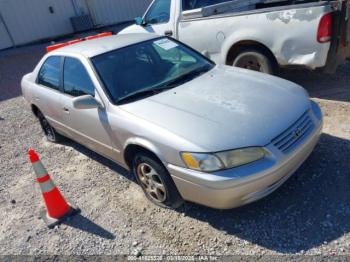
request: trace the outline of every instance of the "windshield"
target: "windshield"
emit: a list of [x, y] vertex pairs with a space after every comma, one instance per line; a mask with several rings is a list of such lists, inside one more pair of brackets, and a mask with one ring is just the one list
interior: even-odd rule
[[212, 69], [215, 66], [211, 62], [196, 52], [179, 43], [167, 38], [160, 38], [140, 43], [106, 53], [92, 58], [92, 62], [106, 89], [113, 103], [117, 104], [135, 101], [175, 87], [193, 79], [198, 76]]

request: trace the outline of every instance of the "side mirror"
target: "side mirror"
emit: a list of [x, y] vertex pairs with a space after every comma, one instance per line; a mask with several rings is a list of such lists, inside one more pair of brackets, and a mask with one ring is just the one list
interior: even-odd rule
[[133, 20], [135, 20], [135, 24], [140, 26], [144, 25], [144, 21], [142, 17], [137, 17]]
[[95, 98], [90, 95], [83, 95], [85, 96], [80, 96], [74, 99], [73, 100], [73, 107], [76, 109], [92, 109], [102, 107], [101, 103], [96, 100]]

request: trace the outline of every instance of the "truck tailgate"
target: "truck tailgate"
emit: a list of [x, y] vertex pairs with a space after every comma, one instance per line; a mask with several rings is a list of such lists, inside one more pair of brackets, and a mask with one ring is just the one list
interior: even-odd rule
[[345, 10], [345, 14], [344, 31], [345, 29], [344, 36], [344, 40], [347, 44], [348, 43], [350, 42], [350, 2], [349, 0], [344, 4], [346, 5]]
[[340, 45], [345, 46], [347, 46], [348, 52], [350, 48], [350, 0], [349, 0], [342, 2], [342, 8], [340, 14], [340, 26], [339, 30], [340, 41]]
[[327, 61], [327, 65], [324, 69], [325, 72], [330, 73], [334, 73], [339, 65], [343, 63], [346, 59], [350, 60], [350, 0], [338, 0], [331, 3], [334, 7], [335, 11], [333, 14], [333, 37]]

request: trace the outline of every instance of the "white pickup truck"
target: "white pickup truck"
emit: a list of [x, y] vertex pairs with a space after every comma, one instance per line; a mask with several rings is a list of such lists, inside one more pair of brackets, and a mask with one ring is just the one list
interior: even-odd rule
[[276, 73], [280, 67], [304, 67], [312, 70], [321, 69], [325, 72], [334, 73], [339, 64], [350, 58], [350, 0], [319, 1], [315, 0], [284, 0], [237, 0], [233, 1], [223, 0], [154, 0], [142, 18], [135, 18], [136, 24], [126, 28], [120, 33], [129, 33], [150, 32], [173, 37], [201, 52], [217, 63], [242, 67], [271, 74]]

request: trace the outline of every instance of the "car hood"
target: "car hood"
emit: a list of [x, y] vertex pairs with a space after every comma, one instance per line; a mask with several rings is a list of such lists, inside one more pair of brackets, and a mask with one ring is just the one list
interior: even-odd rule
[[213, 70], [189, 82], [169, 91], [135, 102], [121, 106], [123, 110], [159, 126], [168, 131], [189, 141], [205, 151], [214, 152], [252, 146], [264, 146], [294, 123], [310, 106], [310, 102], [305, 90], [294, 83], [261, 73], [225, 66], [216, 66]]

